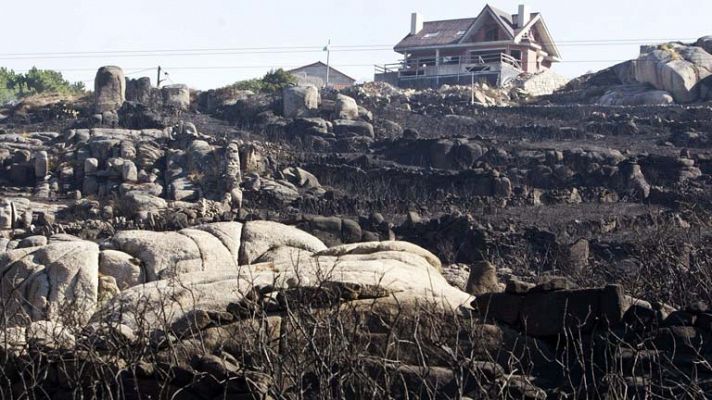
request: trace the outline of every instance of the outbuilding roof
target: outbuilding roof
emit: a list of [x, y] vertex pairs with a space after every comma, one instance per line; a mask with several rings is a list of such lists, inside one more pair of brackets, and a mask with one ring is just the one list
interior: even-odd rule
[[[301, 71], [308, 68], [317, 66], [320, 67], [327, 68], [326, 64], [320, 61], [314, 63], [303, 66], [286, 71], [293, 74]], [[333, 66], [329, 66], [330, 74], [336, 74], [340, 75], [349, 80], [356, 82], [356, 80], [348, 75], [334, 68]]]

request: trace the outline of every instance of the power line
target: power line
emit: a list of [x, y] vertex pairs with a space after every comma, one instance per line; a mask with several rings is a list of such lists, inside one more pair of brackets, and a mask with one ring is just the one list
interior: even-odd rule
[[[270, 47], [253, 47], [182, 49], [144, 50], [117, 50], [95, 51], [20, 53], [0, 53], [0, 60], [45, 59], [88, 58], [96, 58], [108, 56], [117, 57], [171, 57], [180, 56], [189, 57], [231, 55], [266, 55], [308, 53], [323, 53], [323, 46], [274, 46]], [[639, 45], [643, 42], [675, 42], [694, 41], [694, 38], [659, 38], [655, 39], [614, 39], [564, 40], [556, 43], [560, 47], [615, 46]], [[170, 67], [171, 70], [198, 71], [280, 68], [295, 68], [301, 65], [287, 65], [276, 62], [269, 65], [199, 65]], [[330, 51], [341, 52], [369, 52], [394, 51], [390, 45], [376, 45], [361, 44], [353, 45], [332, 46]], [[579, 60], [563, 60], [559, 62], [564, 64], [577, 63], [618, 63], [629, 59], [583, 59]], [[381, 61], [367, 64], [342, 64], [333, 66], [337, 68], [358, 67], [371, 67], [384, 64]], [[124, 69], [133, 71], [124, 74], [130, 76], [153, 70], [156, 67], [133, 67]], [[63, 72], [94, 72], [97, 68], [68, 68], [59, 70]], [[644, 62], [647, 60], [639, 60], [636, 62]], [[658, 62], [653, 59], [649, 62]], [[537, 42], [542, 45], [547, 43]], [[18, 72], [29, 72], [26, 70]]]
[[[114, 53], [110, 52], [66, 53], [42, 54], [22, 53], [8, 54], [0, 54], [0, 59], [8, 60], [19, 59], [32, 59], [79, 58], [116, 57], [143, 57], [166, 56], [191, 56], [214, 55], [255, 54], [280, 54], [303, 53], [312, 53], [323, 52], [323, 47], [319, 48], [293, 48], [277, 49], [233, 50], [229, 49], [223, 50], [211, 50], [199, 51], [195, 50], [169, 51], [165, 52], [155, 51], [137, 51]], [[362, 46], [364, 47], [336, 49], [332, 51], [343, 52], [356, 52], [392, 50], [392, 47]]]
[[630, 39], [587, 39], [571, 40], [567, 40], [557, 41], [557, 43], [575, 43], [598, 42], [648, 42], [652, 41], [657, 42], [665, 42], [688, 41], [695, 41], [699, 38], [636, 38]]
[[[115, 50], [93, 51], [50, 52], [22, 53], [0, 53], [0, 56], [15, 56], [52, 55], [71, 55], [94, 54], [111, 54], [134, 53], [160, 53], [183, 52], [202, 52], [225, 51], [248, 51], [271, 50], [292, 50], [296, 49], [307, 50], [323, 50], [323, 45], [318, 46], [282, 46], [260, 47], [244, 47], [222, 48], [207, 48], [185, 49], [164, 49], [142, 50]], [[366, 45], [336, 45], [331, 47], [338, 49], [356, 49], [366, 47], [393, 47], [388, 44], [379, 45], [370, 44]]]
[[[13, 60], [35, 60], [58, 59], [94, 59], [103, 57], [120, 58], [134, 58], [157, 57], [172, 57], [211, 56], [234, 55], [264, 55], [289, 54], [322, 53], [324, 50], [299, 50], [277, 51], [232, 52], [198, 53], [175, 53], [157, 54], [157, 53], [110, 55], [101, 56], [97, 55], [53, 56], [22, 56], [4, 57], [0, 56], [0, 60], [12, 61]], [[383, 51], [393, 52], [393, 48], [366, 48], [362, 49], [331, 50], [335, 52], [385, 52]], [[628, 43], [605, 44], [587, 43], [589, 44], [569, 45], [560, 45], [560, 47], [584, 47], [595, 46], [602, 47], [628, 45], [637, 45], [633, 43], [627, 44]]]
[[[144, 72], [151, 71], [155, 68], [153, 67], [150, 67], [146, 68], [136, 71], [129, 72], [124, 74], [126, 76], [134, 75], [140, 73]], [[89, 71], [92, 71], [94, 69], [89, 69]]]
[[[189, 56], [208, 56], [231, 55], [254, 55], [265, 54], [269, 55], [276, 54], [320, 53], [323, 53], [322, 49], [317, 50], [284, 50], [262, 51], [242, 51], [214, 52], [210, 53], [206, 52], [199, 53], [195, 52], [173, 53], [151, 53], [129, 54], [83, 55], [69, 55], [35, 56], [0, 56], [0, 60], [24, 60], [28, 59], [32, 60], [55, 59], [88, 59], [105, 57], [118, 58], [166, 57]], [[333, 50], [336, 52], [365, 52], [388, 51], [393, 51], [393, 48], [375, 48], [367, 49], [353, 49]]]
[[[323, 46], [275, 46], [273, 47], [257, 47], [197, 49], [131, 50], [91, 51], [61, 52], [15, 53], [0, 53], [0, 60], [43, 59], [88, 58], [95, 58], [108, 56], [121, 58], [134, 57], [164, 57], [187, 56], [229, 55], [254, 54], [280, 54], [315, 53], [323, 51]], [[643, 42], [680, 42], [696, 40], [695, 38], [659, 38], [657, 39], [596, 39], [560, 41], [554, 42], [537, 42], [542, 45], [552, 44], [562, 47], [607, 46], [616, 46], [639, 45]], [[331, 46], [333, 52], [366, 52], [393, 51], [392, 45], [375, 45], [364, 44], [358, 45]]]
[[[239, 65], [203, 66], [199, 65], [187, 66], [172, 66], [167, 68], [171, 70], [178, 70], [195, 71], [204, 70], [208, 71], [219, 70], [258, 69], [273, 68], [297, 68], [304, 65], [298, 64], [288, 64], [275, 63], [271, 64], [251, 65]], [[557, 62], [557, 64], [578, 63], [618, 63], [632, 60], [630, 59], [587, 59], [583, 60], [564, 60]], [[341, 64], [332, 66], [335, 68], [362, 67], [372, 67], [376, 65], [383, 65], [383, 62], [371, 62], [373, 63], [355, 64]], [[134, 75], [140, 73], [154, 70], [156, 67], [128, 67], [127, 70], [137, 70], [123, 74], [126, 76]], [[92, 72], [97, 70], [97, 68], [60, 68], [59, 71], [64, 72]], [[632, 59], [638, 62], [648, 62], [657, 63], [657, 60], [638, 60]], [[22, 73], [27, 72], [30, 70], [15, 70], [15, 72]]]

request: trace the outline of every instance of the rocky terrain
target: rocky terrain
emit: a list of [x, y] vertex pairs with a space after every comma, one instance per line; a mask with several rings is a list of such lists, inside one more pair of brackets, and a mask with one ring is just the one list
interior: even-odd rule
[[701, 38], [694, 43], [683, 43], [677, 42], [651, 46], [641, 46], [641, 55], [636, 59], [624, 62], [602, 71], [585, 75], [572, 81], [552, 97], [553, 102], [564, 103], [570, 102], [628, 106], [644, 105], [687, 104], [712, 100], [712, 54], [712, 35]]
[[148, 78], [126, 79], [118, 66], [98, 69], [93, 95], [84, 98], [32, 97], [0, 108], [0, 308], [3, 315], [0, 357], [0, 394], [4, 398], [156, 398], [214, 399], [439, 398], [447, 399], [706, 398], [712, 391], [712, 229], [712, 108], [707, 87], [708, 38], [693, 45], [670, 44], [651, 49], [638, 60], [574, 81], [552, 95], [534, 97], [541, 84], [529, 77], [505, 89], [453, 87], [422, 91], [401, 90], [375, 82], [339, 91], [294, 86], [271, 94], [224, 88], [198, 93], [181, 84], [155, 89]]

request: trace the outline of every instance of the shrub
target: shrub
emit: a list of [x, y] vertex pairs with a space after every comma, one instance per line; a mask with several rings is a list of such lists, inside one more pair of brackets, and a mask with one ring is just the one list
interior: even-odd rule
[[286, 87], [291, 86], [296, 84], [296, 78], [290, 73], [280, 68], [276, 70], [272, 70], [266, 73], [262, 78], [256, 78], [237, 82], [229, 87], [240, 90], [250, 90], [256, 92], [262, 92], [271, 93], [279, 91]]
[[25, 73], [17, 73], [12, 70], [4, 68], [0, 68], [0, 102], [33, 95], [46, 93], [69, 94], [82, 94], [85, 90], [84, 82], [76, 82], [72, 83], [63, 78], [61, 72], [50, 70], [42, 70], [34, 67]]

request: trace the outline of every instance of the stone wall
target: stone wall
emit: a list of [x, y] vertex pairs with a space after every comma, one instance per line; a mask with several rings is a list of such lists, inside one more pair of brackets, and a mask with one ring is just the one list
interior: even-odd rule
[[562, 76], [552, 71], [548, 70], [534, 75], [522, 81], [516, 85], [528, 94], [536, 97], [551, 94], [565, 85], [569, 82], [569, 79]]

